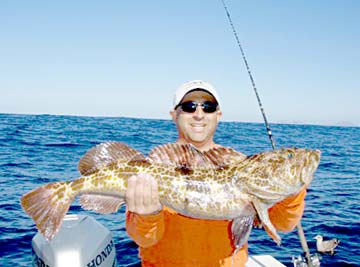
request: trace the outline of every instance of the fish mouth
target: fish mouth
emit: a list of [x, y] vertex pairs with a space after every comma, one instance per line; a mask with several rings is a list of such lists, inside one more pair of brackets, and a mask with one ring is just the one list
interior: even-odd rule
[[317, 168], [320, 162], [321, 155], [321, 151], [317, 149], [312, 151], [313, 159], [316, 165], [316, 169]]
[[301, 180], [304, 184], [309, 185], [312, 180], [317, 169], [319, 165], [321, 156], [321, 151], [316, 149], [317, 150], [308, 150], [307, 159], [302, 167], [303, 169], [301, 176], [302, 177]]

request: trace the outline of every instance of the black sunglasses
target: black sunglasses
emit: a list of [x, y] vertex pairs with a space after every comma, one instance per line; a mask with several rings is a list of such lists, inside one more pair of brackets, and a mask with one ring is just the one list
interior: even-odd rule
[[197, 107], [197, 106], [201, 106], [203, 111], [206, 113], [212, 113], [216, 111], [217, 109], [218, 103], [209, 101], [205, 101], [204, 103], [200, 103], [192, 101], [188, 101], [178, 104], [175, 108], [176, 110], [179, 106], [185, 112], [189, 113], [193, 113], [196, 111]]

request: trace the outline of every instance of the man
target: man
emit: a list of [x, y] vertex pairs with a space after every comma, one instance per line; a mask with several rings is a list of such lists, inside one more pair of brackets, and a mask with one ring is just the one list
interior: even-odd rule
[[[237, 251], [233, 258], [232, 257], [236, 248], [233, 243], [231, 231], [231, 221], [221, 220], [203, 220], [186, 217], [160, 204], [159, 199], [156, 180], [149, 175], [141, 174], [129, 178], [126, 196], [127, 208], [126, 226], [128, 234], [140, 247], [140, 255], [142, 262], [142, 266], [183, 266], [232, 266], [232, 259], [235, 266], [245, 266], [248, 255], [247, 244]], [[220, 146], [214, 143], [213, 137], [222, 114], [219, 98], [215, 89], [207, 82], [197, 80], [186, 83], [179, 87], [175, 94], [173, 106], [170, 114], [177, 127], [178, 133], [177, 143], [182, 144], [190, 143], [202, 152]], [[301, 218], [304, 208], [305, 189], [296, 196], [286, 199], [272, 207], [269, 211], [270, 218], [274, 226], [281, 231], [289, 231], [293, 229]], [[239, 153], [239, 157], [244, 156]]]

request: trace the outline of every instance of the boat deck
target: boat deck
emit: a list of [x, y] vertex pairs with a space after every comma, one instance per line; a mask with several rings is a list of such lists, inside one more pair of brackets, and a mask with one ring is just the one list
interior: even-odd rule
[[249, 255], [249, 258], [247, 264], [246, 262], [246, 267], [287, 267], [278, 261], [273, 257], [269, 255]]

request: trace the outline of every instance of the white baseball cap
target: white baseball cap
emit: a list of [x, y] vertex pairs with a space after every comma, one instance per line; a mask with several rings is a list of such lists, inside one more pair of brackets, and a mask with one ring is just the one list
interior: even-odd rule
[[181, 102], [185, 95], [191, 91], [198, 89], [200, 90], [204, 90], [211, 94], [214, 97], [220, 107], [220, 100], [218, 95], [215, 89], [212, 85], [207, 82], [200, 80], [193, 80], [185, 83], [178, 88], [175, 93], [173, 101], [173, 108], [175, 108]]

